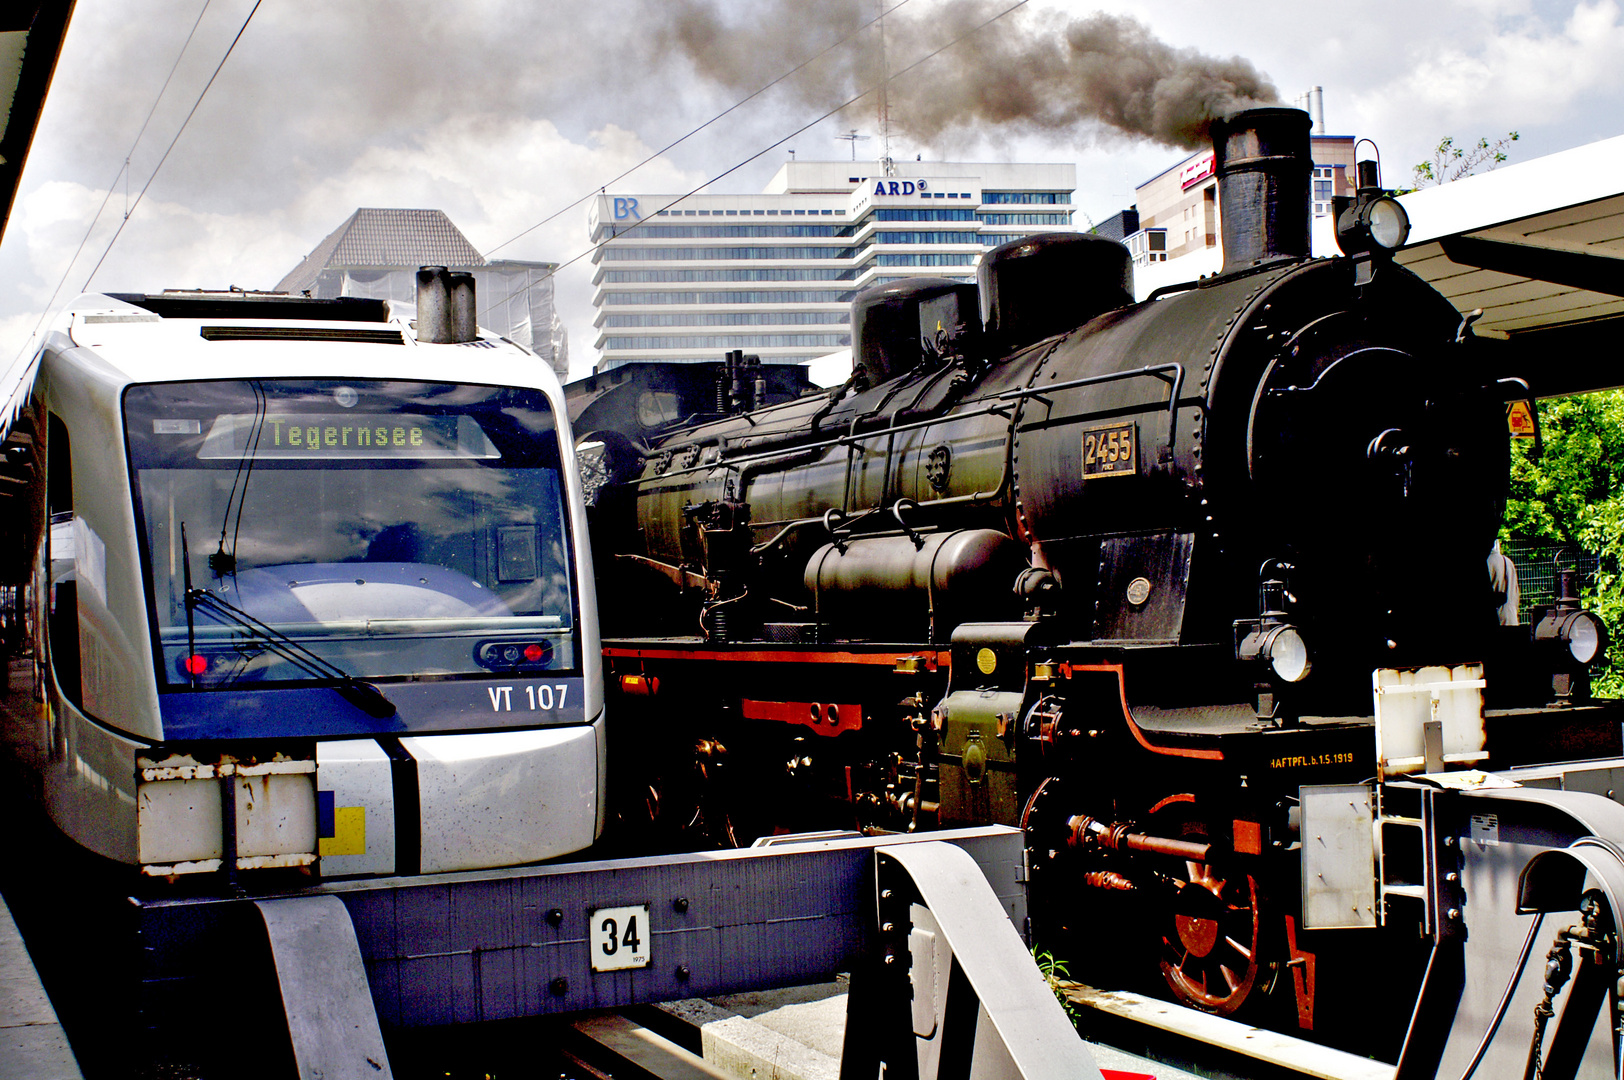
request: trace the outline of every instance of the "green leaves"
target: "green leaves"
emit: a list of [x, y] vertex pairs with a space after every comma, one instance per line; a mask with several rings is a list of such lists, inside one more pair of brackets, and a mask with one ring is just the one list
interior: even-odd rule
[[1040, 972], [1060, 1003], [1068, 1018], [1075, 1027], [1079, 1019], [1078, 1007], [1066, 994], [1062, 982], [1070, 980], [1066, 963], [1055, 958], [1052, 953], [1034, 946], [1031, 952]]
[[1431, 159], [1413, 166], [1413, 189], [1440, 184], [1474, 174], [1480, 169], [1491, 170], [1508, 159], [1507, 148], [1521, 137], [1518, 132], [1512, 131], [1491, 143], [1485, 136], [1470, 146], [1457, 145], [1452, 135], [1444, 137], [1434, 150]]
[[[1613, 390], [1538, 402], [1544, 454], [1537, 463], [1531, 459], [1532, 440], [1518, 439], [1514, 447], [1506, 513], [1501, 538], [1543, 538], [1575, 544], [1598, 557], [1599, 567], [1593, 586], [1583, 589], [1582, 602], [1602, 618], [1614, 642], [1623, 642], [1624, 616], [1624, 390]], [[1593, 688], [1598, 695], [1610, 696], [1624, 692], [1624, 651], [1616, 647], [1605, 662], [1606, 670], [1594, 673]]]

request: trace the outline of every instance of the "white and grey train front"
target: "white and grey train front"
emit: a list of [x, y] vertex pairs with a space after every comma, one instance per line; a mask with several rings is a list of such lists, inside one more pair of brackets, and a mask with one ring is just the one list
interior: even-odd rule
[[318, 302], [168, 294], [82, 298], [45, 348], [20, 425], [32, 426], [41, 463], [40, 535], [35, 562], [39, 730], [45, 802], [60, 828], [82, 845], [152, 876], [318, 866], [324, 876], [452, 871], [539, 861], [588, 847], [602, 830], [605, 759], [603, 701], [580, 489], [556, 377], [533, 353], [490, 335], [440, 344], [377, 301]]

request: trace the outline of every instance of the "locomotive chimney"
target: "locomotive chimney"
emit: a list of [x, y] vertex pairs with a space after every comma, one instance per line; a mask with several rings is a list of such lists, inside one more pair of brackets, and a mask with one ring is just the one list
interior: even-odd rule
[[1311, 117], [1300, 109], [1269, 107], [1243, 111], [1214, 122], [1211, 127], [1218, 178], [1225, 260], [1221, 273], [1227, 274], [1279, 258], [1301, 258], [1310, 255], [1309, 227], [1310, 187], [1313, 166], [1310, 145]]

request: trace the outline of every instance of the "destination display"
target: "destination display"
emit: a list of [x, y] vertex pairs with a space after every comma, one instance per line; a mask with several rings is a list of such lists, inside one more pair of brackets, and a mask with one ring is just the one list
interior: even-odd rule
[[465, 415], [385, 414], [285, 414], [257, 417], [252, 414], [223, 414], [216, 417], [198, 454], [199, 459], [237, 459], [248, 453], [259, 459], [493, 459], [501, 456], [475, 420]]

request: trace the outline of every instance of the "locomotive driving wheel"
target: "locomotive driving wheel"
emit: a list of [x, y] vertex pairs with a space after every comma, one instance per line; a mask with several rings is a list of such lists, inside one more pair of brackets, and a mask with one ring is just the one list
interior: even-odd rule
[[[1233, 1016], [1267, 988], [1273, 969], [1262, 959], [1265, 920], [1263, 896], [1256, 878], [1232, 858], [1216, 857], [1206, 862], [1185, 861], [1183, 880], [1175, 880], [1176, 893], [1160, 921], [1160, 970], [1175, 999], [1196, 1009], [1224, 1016]], [[1206, 824], [1187, 817], [1193, 809], [1188, 802], [1162, 803], [1151, 816], [1158, 832], [1197, 842], [1208, 839]]]

